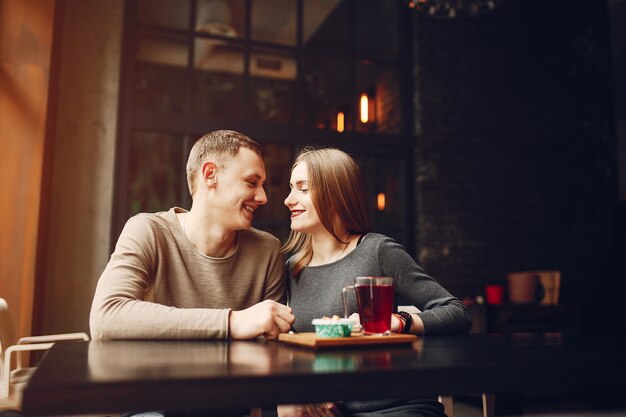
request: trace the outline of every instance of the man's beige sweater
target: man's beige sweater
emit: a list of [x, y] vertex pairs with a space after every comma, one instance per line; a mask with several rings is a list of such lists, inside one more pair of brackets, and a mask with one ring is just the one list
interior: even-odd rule
[[174, 208], [166, 212], [151, 214], [139, 214], [128, 220], [119, 238], [115, 250], [98, 283], [91, 310], [90, 321], [92, 339], [228, 338], [229, 309], [237, 310], [244, 309], [266, 299], [285, 302], [284, 260], [279, 251], [280, 241], [270, 234], [256, 229], [238, 231], [237, 246], [234, 255], [224, 258], [212, 258], [201, 253], [189, 242], [175, 215], [184, 209]]

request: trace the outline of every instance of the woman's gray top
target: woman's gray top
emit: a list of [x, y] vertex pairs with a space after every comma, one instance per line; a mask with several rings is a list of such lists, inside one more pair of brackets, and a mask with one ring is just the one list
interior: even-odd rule
[[[299, 332], [307, 332], [314, 331], [311, 321], [315, 318], [336, 315], [343, 316], [342, 287], [353, 285], [357, 276], [391, 276], [394, 280], [394, 305], [413, 305], [422, 311], [418, 313], [424, 324], [425, 334], [460, 334], [467, 333], [471, 326], [471, 316], [461, 301], [453, 296], [434, 279], [426, 274], [422, 268], [415, 262], [402, 246], [392, 239], [380, 234], [368, 233], [353, 251], [338, 261], [319, 266], [306, 266], [298, 278], [288, 278], [289, 302], [296, 318], [294, 329]], [[349, 294], [350, 306], [350, 313], [356, 312], [356, 301], [353, 294]], [[287, 262], [288, 267], [292, 261], [291, 257]]]

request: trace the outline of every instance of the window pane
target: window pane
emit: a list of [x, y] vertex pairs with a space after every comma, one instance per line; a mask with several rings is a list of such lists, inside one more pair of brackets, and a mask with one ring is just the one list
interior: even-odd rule
[[297, 24], [297, 12], [296, 8], [297, 4], [297, 0], [265, 0], [261, 1], [251, 2], [252, 6], [252, 38], [256, 40], [289, 45], [296, 45], [297, 41], [296, 30]]
[[290, 56], [275, 54], [263, 51], [254, 51], [250, 58], [250, 115], [253, 120], [264, 121], [284, 124], [294, 122], [295, 114], [295, 102], [296, 62], [294, 58]]
[[238, 44], [221, 40], [209, 39], [196, 39], [194, 52], [195, 56], [194, 63], [195, 68], [201, 70], [237, 74], [243, 74], [244, 70], [244, 57], [242, 47]]
[[234, 38], [243, 38], [245, 35], [245, 0], [199, 0], [197, 3], [197, 13], [195, 29], [200, 32], [206, 33], [212, 35], [229, 37]]
[[339, 0], [304, 0], [303, 5], [303, 47], [323, 51], [346, 51], [352, 48], [350, 2]]
[[139, 40], [139, 47], [137, 52], [133, 82], [133, 106], [139, 109], [164, 112], [183, 113], [185, 107], [187, 87], [187, 74], [186, 69], [188, 58], [188, 49], [187, 44], [184, 40], [176, 38], [165, 38], [149, 36], [141, 36]]
[[187, 66], [188, 58], [188, 45], [185, 39], [179, 38], [171, 38], [148, 36], [141, 36], [139, 40], [139, 45], [136, 57], [138, 61], [162, 64], [162, 65], [179, 66], [183, 67]]
[[138, 5], [138, 20], [141, 25], [170, 27], [184, 30], [189, 28], [190, 12], [189, 0], [139, 0]]
[[128, 217], [140, 212], [154, 212], [167, 210], [173, 206], [181, 206], [183, 192], [187, 192], [184, 161], [183, 160], [183, 137], [157, 132], [136, 131], [131, 135], [128, 172], [129, 176], [128, 195]]
[[396, 0], [358, 0], [356, 3], [356, 42], [357, 50], [359, 54], [377, 58], [381, 58], [395, 60], [398, 58], [399, 45], [399, 33], [400, 23], [398, 13], [398, 8], [401, 3]]
[[289, 185], [290, 171], [294, 156], [292, 145], [287, 144], [265, 143], [261, 143], [267, 175], [267, 179], [265, 187], [268, 200], [268, 204], [260, 208], [255, 215], [255, 227], [265, 230], [275, 235], [283, 242], [285, 242], [290, 230], [290, 221], [288, 209], [284, 206], [283, 202], [289, 191]]
[[360, 96], [363, 93], [367, 94], [369, 103], [369, 115], [367, 123], [357, 120], [357, 131], [382, 133], [391, 134], [399, 134], [401, 130], [401, 124], [402, 116], [399, 87], [398, 82], [399, 75], [397, 67], [390, 67], [372, 64], [368, 62], [362, 62], [357, 65], [357, 90]]
[[192, 112], [197, 115], [202, 115], [206, 116], [208, 120], [230, 120], [238, 118], [242, 115], [244, 104], [244, 97], [243, 78], [241, 75], [213, 72], [199, 71], [195, 73], [194, 80]]
[[194, 73], [193, 103], [192, 113], [207, 116], [212, 120], [227, 119], [234, 119], [243, 115], [244, 105], [244, 57], [241, 45], [221, 40], [209, 39], [196, 39], [195, 46], [195, 67], [198, 71]]
[[351, 61], [345, 58], [320, 55], [306, 55], [303, 59], [303, 79], [304, 83], [303, 106], [303, 119], [306, 126], [315, 127], [323, 129], [337, 129], [337, 114], [341, 111], [344, 115], [344, 128], [347, 132], [352, 129], [357, 99], [354, 95], [350, 70], [352, 66]]
[[182, 114], [185, 109], [187, 86], [187, 71], [182, 68], [137, 62], [134, 68], [135, 70], [133, 80], [133, 106], [135, 109], [150, 110], [160, 112], [169, 112], [178, 114]]

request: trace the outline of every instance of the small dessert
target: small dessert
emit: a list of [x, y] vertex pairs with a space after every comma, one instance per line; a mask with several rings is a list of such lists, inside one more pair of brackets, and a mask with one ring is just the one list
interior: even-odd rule
[[349, 319], [343, 318], [335, 315], [332, 317], [324, 317], [320, 319], [314, 319], [311, 323], [315, 326], [316, 336], [329, 338], [334, 337], [349, 337], [352, 331], [353, 321]]

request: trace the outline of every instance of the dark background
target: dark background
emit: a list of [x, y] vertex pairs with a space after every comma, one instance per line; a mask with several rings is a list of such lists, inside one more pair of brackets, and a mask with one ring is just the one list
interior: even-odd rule
[[421, 108], [416, 121], [417, 136], [416, 201], [418, 259], [428, 271], [459, 297], [479, 293], [486, 283], [506, 284], [506, 273], [519, 270], [552, 269], [562, 270], [561, 302], [581, 305], [584, 331], [626, 334], [622, 302], [626, 287], [625, 203], [619, 191], [618, 121], [624, 119], [624, 35], [626, 1], [611, 2], [609, 9], [604, 1], [507, 1], [491, 13], [471, 19], [435, 19], [417, 14], [414, 27], [415, 94]]

